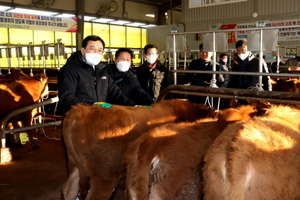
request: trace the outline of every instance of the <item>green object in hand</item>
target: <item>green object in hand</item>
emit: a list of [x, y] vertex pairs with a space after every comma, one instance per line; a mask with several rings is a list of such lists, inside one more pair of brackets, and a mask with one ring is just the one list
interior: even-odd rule
[[96, 102], [95, 104], [102, 107], [106, 108], [110, 108], [112, 105], [112, 104], [104, 102]]

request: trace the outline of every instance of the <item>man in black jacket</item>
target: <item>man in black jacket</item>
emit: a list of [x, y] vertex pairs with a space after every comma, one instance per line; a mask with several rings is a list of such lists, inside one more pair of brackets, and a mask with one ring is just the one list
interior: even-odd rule
[[[233, 62], [232, 71], [243, 72], [259, 72], [259, 59], [254, 56], [251, 51], [248, 51], [247, 46], [247, 40], [243, 39], [236, 42], [235, 46], [236, 48], [237, 57]], [[259, 85], [259, 76], [255, 75], [231, 75], [230, 78], [229, 82], [227, 86], [228, 88], [251, 89], [270, 91], [272, 90], [272, 88], [269, 76], [263, 76], [262, 79], [262, 85]], [[267, 65], [263, 59], [263, 72], [268, 73], [269, 73], [269, 71]]]
[[104, 64], [100, 63], [105, 46], [104, 41], [98, 36], [92, 35], [87, 37], [83, 40], [81, 50], [74, 53], [68, 59], [66, 63], [60, 70], [58, 76], [58, 94], [61, 107], [64, 115], [71, 107], [71, 106], [79, 103], [92, 104], [96, 102], [106, 102], [114, 104], [129, 105], [135, 105], [135, 103], [125, 96], [119, 88], [115, 84], [113, 80], [110, 76]]
[[[158, 58], [159, 54], [159, 50], [157, 46], [153, 44], [149, 44], [144, 47], [144, 56], [146, 60], [142, 65], [137, 68], [136, 69], [136, 74], [140, 84], [145, 91], [149, 93], [155, 103], [160, 93], [160, 92], [168, 86], [172, 84], [172, 79], [171, 81], [170, 73], [168, 68], [162, 64], [160, 62]], [[169, 96], [168, 94], [169, 98], [172, 98]]]
[[130, 67], [132, 62], [133, 54], [132, 50], [131, 50], [127, 48], [121, 48], [116, 51], [115, 58], [115, 64], [111, 64], [108, 66], [108, 70], [115, 83], [122, 91], [122, 92], [136, 104], [139, 105], [149, 105], [153, 103], [154, 103], [151, 97], [141, 86], [136, 76], [136, 75]]
[[[213, 67], [213, 62], [211, 58], [213, 56], [213, 52], [209, 51], [204, 51], [202, 42], [199, 46], [199, 52], [200, 58], [192, 61], [189, 65], [188, 70], [207, 71], [212, 71]], [[210, 87], [213, 76], [212, 74], [198, 73], [187, 73], [186, 76], [187, 83], [190, 83], [190, 85], [201, 86]], [[198, 96], [188, 95], [188, 100], [194, 103], [200, 103], [204, 104], [206, 100], [206, 96]], [[219, 71], [219, 63], [216, 63], [216, 71]]]

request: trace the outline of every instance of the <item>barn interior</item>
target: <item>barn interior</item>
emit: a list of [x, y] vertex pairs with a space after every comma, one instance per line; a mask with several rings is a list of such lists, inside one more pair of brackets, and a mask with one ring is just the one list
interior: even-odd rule
[[[199, 59], [199, 44], [204, 44], [204, 50], [213, 52], [212, 59], [215, 63], [219, 61], [219, 55], [225, 52], [228, 56], [228, 67], [234, 57], [236, 40], [248, 38], [248, 48], [260, 60], [260, 67], [264, 59], [269, 68], [275, 63], [276, 71], [272, 71], [268, 75], [275, 80], [299, 79], [300, 65], [300, 2], [296, 0], [192, 0], [186, 1], [174, 0], [0, 0], [0, 76], [10, 74], [13, 70], [20, 69], [26, 74], [31, 76], [38, 73], [44, 73], [48, 76], [49, 96], [38, 103], [24, 109], [39, 108], [38, 115], [34, 120], [35, 127], [24, 127], [13, 131], [6, 128], [6, 118], [2, 117], [0, 167], [0, 199], [47, 200], [60, 200], [60, 190], [67, 178], [64, 150], [61, 139], [61, 109], [57, 96], [57, 74], [72, 54], [81, 48], [82, 41], [86, 36], [95, 34], [101, 36], [107, 44], [101, 62], [108, 64], [114, 63], [115, 54], [118, 49], [123, 47], [130, 48], [134, 54], [131, 66], [134, 70], [145, 62], [143, 47], [148, 44], [156, 44], [159, 48], [159, 61], [165, 64], [170, 71], [172, 85], [159, 96], [162, 101], [167, 94], [172, 93], [174, 98], [187, 99], [187, 95], [243, 99], [263, 99], [278, 104], [284, 103], [296, 105], [300, 103], [300, 83], [296, 82], [285, 91], [277, 90], [278, 83], [272, 92], [263, 91], [258, 93], [257, 91], [233, 90], [227, 88], [219, 89], [212, 80], [210, 87], [205, 88], [191, 87], [185, 78], [190, 63], [194, 60]], [[21, 148], [7, 142], [14, 132], [21, 132], [23, 147]], [[29, 145], [25, 130], [34, 130], [34, 137], [40, 148], [35, 150]], [[117, 195], [111, 199], [121, 199], [123, 194]], [[215, 80], [218, 72], [212, 73]], [[288, 61], [294, 58], [294, 62]]]

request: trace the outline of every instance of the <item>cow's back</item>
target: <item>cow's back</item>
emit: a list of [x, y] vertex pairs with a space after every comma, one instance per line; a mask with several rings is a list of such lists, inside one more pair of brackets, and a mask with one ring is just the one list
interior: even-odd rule
[[[195, 120], [201, 117], [204, 117], [211, 111], [207, 106], [194, 104], [185, 101], [175, 100], [166, 100], [161, 102], [154, 104], [150, 108], [146, 107], [134, 107], [114, 105], [109, 108], [105, 108], [95, 105], [79, 105], [73, 106], [66, 116], [63, 123], [63, 135], [69, 155], [75, 159], [74, 163], [79, 169], [80, 173], [87, 177], [98, 177], [97, 184], [104, 185], [104, 182], [98, 183], [102, 180], [107, 180], [105, 186], [110, 189], [103, 189], [103, 192], [111, 193], [116, 183], [125, 172], [125, 164], [123, 160], [123, 155], [129, 143], [148, 130], [158, 125], [170, 122], [185, 121], [190, 121]], [[89, 195], [93, 196], [92, 192], [98, 192], [97, 196], [101, 196], [99, 191], [90, 190]], [[92, 185], [97, 178], [94, 178], [90, 182]]]
[[255, 200], [266, 199], [274, 200], [277, 199], [300, 199], [300, 194], [299, 190], [300, 182], [300, 145], [299, 147], [300, 139], [299, 123], [300, 111], [292, 108], [281, 106], [276, 106], [270, 109], [265, 117], [258, 117], [247, 122], [235, 124], [227, 127], [215, 141], [204, 158], [206, 163], [204, 168], [205, 186], [205, 196], [207, 200], [220, 199], [238, 199], [242, 200], [251, 199]]
[[48, 91], [47, 88], [47, 76], [43, 74], [37, 74], [33, 77], [26, 76], [26, 78], [18, 79], [11, 82], [0, 84], [0, 116], [2, 116], [9, 111], [28, 105], [29, 105], [35, 102], [39, 99], [41, 98], [43, 92]]
[[191, 200], [202, 199], [202, 178], [201, 166], [203, 157], [210, 145], [228, 124], [243, 120], [248, 120], [255, 115], [262, 111], [251, 106], [242, 106], [237, 109], [228, 109], [220, 111], [215, 118], [200, 119], [195, 122], [187, 123], [169, 123], [158, 127], [141, 136], [131, 143], [126, 153], [127, 173], [127, 181], [128, 193], [131, 199], [170, 199], [174, 200], [183, 199], [187, 199]]

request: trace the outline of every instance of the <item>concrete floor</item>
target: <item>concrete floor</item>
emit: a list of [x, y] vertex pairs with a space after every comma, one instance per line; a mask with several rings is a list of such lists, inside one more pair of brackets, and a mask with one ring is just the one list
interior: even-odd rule
[[64, 155], [64, 150], [61, 144], [61, 140], [51, 140], [46, 137], [60, 139], [61, 135], [61, 131], [59, 127], [47, 127], [44, 128], [46, 136], [38, 134], [33, 135], [38, 139], [36, 141], [40, 148], [35, 150], [30, 147], [27, 142], [22, 148], [17, 149], [14, 147], [9, 148], [14, 160], [8, 163], [0, 164], [0, 200], [60, 200], [60, 189], [67, 178], [66, 171], [66, 167]]

